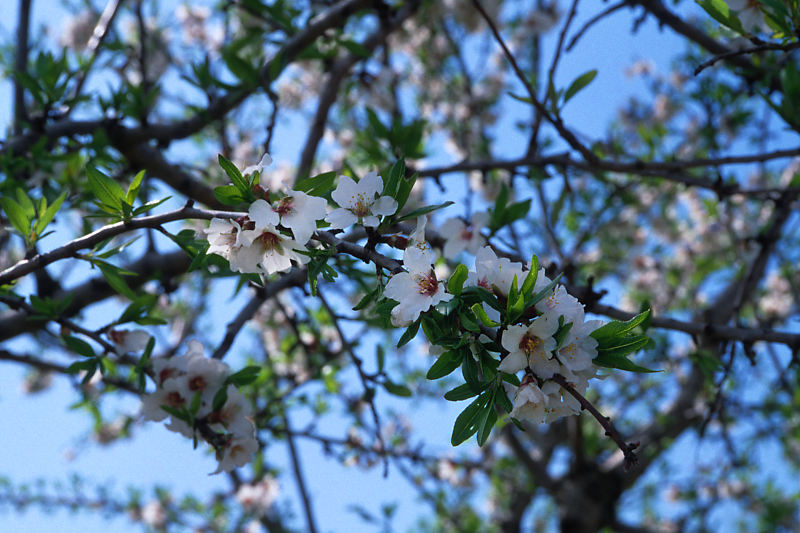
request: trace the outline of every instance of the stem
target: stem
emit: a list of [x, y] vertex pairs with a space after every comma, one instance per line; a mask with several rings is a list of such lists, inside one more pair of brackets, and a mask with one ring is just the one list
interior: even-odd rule
[[571, 386], [562, 375], [556, 374], [551, 379], [578, 400], [582, 408], [590, 413], [600, 424], [605, 430], [605, 435], [611, 438], [617, 445], [623, 453], [625, 460], [625, 470], [629, 470], [630, 468], [638, 463], [638, 458], [634, 450], [639, 446], [639, 442], [631, 443], [626, 443], [621, 435], [612, 423], [610, 418], [603, 415], [582, 395]]
[[292, 431], [289, 424], [288, 416], [284, 412], [283, 419], [286, 429], [286, 436], [293, 469], [302, 500], [309, 533], [317, 533], [317, 530], [309, 496], [307, 490], [301, 468], [298, 455], [294, 441]]

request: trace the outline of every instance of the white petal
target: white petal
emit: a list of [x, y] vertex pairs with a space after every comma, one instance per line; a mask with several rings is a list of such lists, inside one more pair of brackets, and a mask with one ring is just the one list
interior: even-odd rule
[[411, 273], [422, 274], [426, 274], [430, 271], [432, 263], [432, 257], [428, 251], [415, 246], [406, 247], [403, 258], [405, 268]]
[[521, 370], [528, 366], [528, 362], [523, 352], [519, 351], [515, 351], [510, 353], [503, 359], [498, 367], [498, 370], [512, 374]]
[[339, 208], [332, 211], [324, 218], [331, 225], [332, 229], [344, 229], [356, 223], [358, 219], [352, 212], [344, 208]]
[[371, 215], [369, 215], [362, 218], [362, 224], [366, 227], [371, 227], [373, 228], [378, 226], [380, 222], [379, 221], [378, 217]]
[[280, 216], [274, 210], [265, 200], [259, 199], [252, 203], [249, 209], [249, 218], [255, 222], [257, 228], [263, 229], [271, 225], [273, 226], [278, 224], [280, 220]]
[[393, 214], [397, 211], [398, 205], [397, 201], [395, 199], [388, 196], [382, 196], [377, 199], [371, 208], [372, 213], [376, 215], [388, 216]]
[[396, 274], [388, 281], [384, 291], [384, 295], [389, 298], [399, 302], [409, 295], [409, 293], [416, 290], [412, 275], [407, 272], [401, 272]]
[[381, 177], [375, 172], [373, 171], [366, 174], [358, 183], [360, 191], [365, 194], [369, 198], [373, 198], [377, 195], [381, 194], [383, 190], [383, 183]]
[[332, 198], [340, 207], [347, 208], [351, 208], [355, 207], [355, 203], [359, 192], [361, 192], [358, 184], [351, 178], [348, 176], [340, 175], [337, 187], [331, 194]]

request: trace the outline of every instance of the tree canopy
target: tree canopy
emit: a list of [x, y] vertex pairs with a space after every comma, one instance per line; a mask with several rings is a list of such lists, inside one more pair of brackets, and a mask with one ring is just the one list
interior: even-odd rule
[[[181, 468], [150, 473], [145, 484], [124, 488], [93, 487], [90, 468], [65, 487], [40, 464], [39, 481], [0, 476], [0, 510], [69, 509], [127, 519], [131, 527], [157, 531], [331, 531], [321, 507], [348, 517], [353, 531], [622, 532], [800, 530], [799, 312], [800, 78], [798, 71], [800, 4], [797, 0], [589, 1], [372, 0], [70, 1], [68, 21], [45, 14], [47, 1], [18, 0], [15, 30], [5, 35], [0, 60], [10, 83], [10, 117], [0, 145], [0, 361], [24, 369], [24, 394], [46, 394], [57, 380], [72, 384], [68, 408], [86, 413], [93, 445], [109, 452], [149, 430], [182, 435], [186, 453], [213, 458], [214, 490], [177, 493], [165, 487]], [[360, 472], [381, 505], [348, 501], [345, 478], [314, 479], [323, 461]], [[419, 502], [411, 516], [398, 512], [397, 489]], [[627, 71], [604, 72], [608, 50]], [[649, 49], [657, 42], [680, 43], [672, 49]], [[614, 46], [633, 41], [635, 51]]]

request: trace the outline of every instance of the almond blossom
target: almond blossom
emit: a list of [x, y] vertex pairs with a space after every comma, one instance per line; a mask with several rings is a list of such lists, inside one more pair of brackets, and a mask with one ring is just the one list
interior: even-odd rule
[[461, 218], [451, 218], [445, 221], [441, 226], [439, 230], [440, 234], [445, 238], [445, 243], [443, 247], [443, 256], [448, 259], [453, 259], [460, 253], [465, 250], [472, 254], [476, 254], [486, 241], [485, 237], [480, 233], [481, 229], [486, 226], [489, 220], [489, 214], [486, 212], [478, 212], [473, 215], [469, 224], [465, 223]]
[[552, 359], [552, 353], [556, 346], [556, 342], [553, 336], [558, 328], [558, 320], [551, 315], [544, 315], [537, 318], [529, 325], [511, 325], [503, 332], [501, 344], [509, 353], [500, 364], [498, 369], [502, 371], [512, 373], [523, 369], [529, 366], [540, 377], [546, 379], [552, 377], [559, 369], [558, 361]]
[[339, 177], [338, 185], [331, 195], [340, 207], [330, 212], [325, 219], [335, 229], [343, 229], [359, 221], [366, 227], [377, 227], [379, 223], [378, 216], [387, 216], [395, 213], [398, 205], [395, 199], [387, 196], [380, 196], [383, 189], [382, 179], [375, 171], [367, 173], [357, 184], [352, 178], [343, 175]]
[[386, 285], [385, 296], [400, 303], [391, 311], [391, 318], [393, 325], [400, 327], [410, 324], [418, 318], [421, 312], [426, 311], [440, 302], [449, 301], [454, 295], [444, 293], [444, 284], [439, 282], [432, 268], [433, 257], [431, 251], [418, 246], [410, 246], [405, 249], [403, 260], [405, 268], [409, 271], [395, 274]]
[[[306, 244], [316, 230], [316, 221], [325, 218], [327, 203], [325, 199], [308, 195], [301, 191], [288, 190], [285, 196], [272, 205], [263, 200], [258, 200], [251, 205], [250, 212], [252, 220], [263, 220], [274, 225], [280, 224], [290, 229], [296, 241], [301, 244]], [[269, 211], [275, 213], [277, 217], [270, 215]]]

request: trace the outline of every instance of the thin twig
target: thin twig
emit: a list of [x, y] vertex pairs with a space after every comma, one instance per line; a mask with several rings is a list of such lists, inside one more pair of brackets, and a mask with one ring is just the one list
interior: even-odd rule
[[611, 438], [617, 445], [623, 453], [625, 460], [625, 469], [627, 470], [638, 463], [638, 458], [634, 450], [639, 446], [639, 442], [633, 443], [626, 443], [612, 422], [610, 418], [603, 415], [582, 395], [571, 386], [562, 375], [556, 374], [550, 379], [558, 384], [578, 401], [581, 405], [582, 409], [587, 410], [601, 425], [605, 431], [605, 435]]
[[283, 417], [283, 421], [286, 428], [286, 434], [287, 442], [293, 469], [302, 501], [307, 523], [309, 533], [317, 533], [317, 530], [310, 499], [306, 486], [303, 475], [291, 428], [288, 417], [284, 412]]

